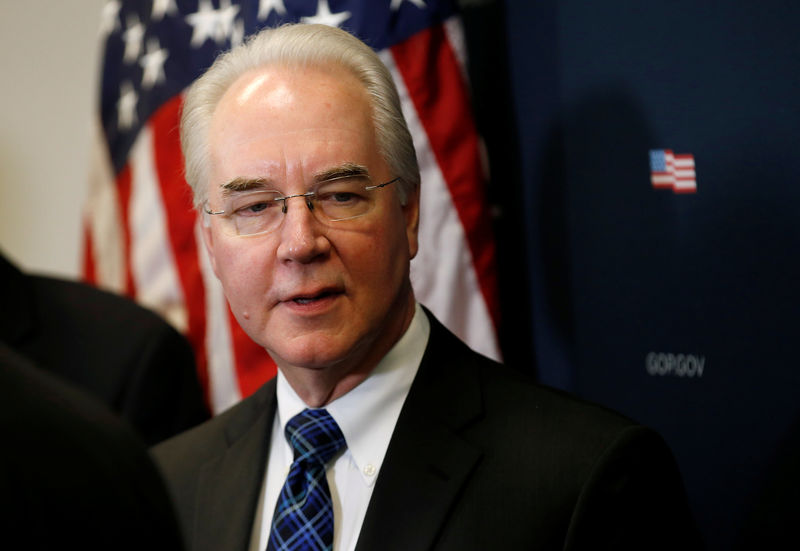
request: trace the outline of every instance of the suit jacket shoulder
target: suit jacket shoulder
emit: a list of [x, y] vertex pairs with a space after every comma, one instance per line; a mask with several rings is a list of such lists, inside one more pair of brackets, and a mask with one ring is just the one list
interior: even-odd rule
[[275, 379], [271, 379], [251, 396], [214, 418], [190, 430], [152, 448], [151, 452], [166, 482], [177, 509], [187, 547], [195, 551], [234, 550], [247, 549], [265, 470], [273, 419], [276, 411]]
[[397, 424], [371, 500], [358, 543], [358, 551], [414, 549], [598, 549], [607, 545], [619, 548], [694, 548], [697, 540], [678, 469], [665, 443], [656, 433], [615, 412], [540, 385], [523, 375], [474, 353], [433, 318], [430, 342]]

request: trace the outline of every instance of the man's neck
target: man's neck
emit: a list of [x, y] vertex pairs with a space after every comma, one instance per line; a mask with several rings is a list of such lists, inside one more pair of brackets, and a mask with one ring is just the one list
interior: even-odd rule
[[356, 387], [368, 377], [374, 366], [367, 372], [349, 372], [342, 376], [328, 381], [317, 373], [307, 373], [305, 369], [299, 373], [295, 372], [297, 368], [283, 371], [288, 383], [307, 406], [314, 408], [323, 407]]

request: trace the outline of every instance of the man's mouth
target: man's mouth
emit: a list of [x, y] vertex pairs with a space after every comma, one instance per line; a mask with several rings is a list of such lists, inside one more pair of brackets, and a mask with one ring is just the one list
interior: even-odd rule
[[294, 297], [290, 300], [295, 303], [299, 305], [307, 305], [324, 299], [333, 296], [340, 294], [338, 291], [326, 290], [319, 293], [312, 295], [307, 295]]

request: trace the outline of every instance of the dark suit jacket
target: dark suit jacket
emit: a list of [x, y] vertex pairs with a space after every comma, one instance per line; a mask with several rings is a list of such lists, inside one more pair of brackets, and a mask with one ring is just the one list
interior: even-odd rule
[[183, 548], [178, 525], [167, 491], [144, 445], [131, 428], [110, 413], [105, 406], [91, 396], [38, 368], [0, 342], [0, 437], [2, 444], [0, 455], [0, 531], [5, 549], [45, 550], [62, 549], [101, 550], [148, 550], [179, 551]]
[[209, 417], [197, 376], [192, 350], [185, 338], [154, 313], [125, 298], [81, 283], [22, 273], [0, 254], [0, 302], [3, 306], [0, 318], [0, 339], [37, 366], [84, 389], [99, 399], [131, 424], [148, 444], [154, 444], [200, 423]]
[[[693, 549], [699, 544], [676, 464], [660, 436], [620, 415], [535, 384], [519, 374], [474, 353], [431, 317], [431, 337], [417, 375], [397, 422], [359, 537], [357, 551], [556, 549]], [[194, 551], [247, 550], [267, 456], [269, 438], [276, 407], [275, 384], [273, 380], [248, 399], [213, 420], [153, 449], [175, 500], [188, 547]]]

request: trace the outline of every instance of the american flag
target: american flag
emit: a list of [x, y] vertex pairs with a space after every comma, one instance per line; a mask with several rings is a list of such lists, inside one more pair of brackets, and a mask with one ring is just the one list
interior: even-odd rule
[[265, 351], [250, 340], [235, 322], [206, 257], [183, 172], [178, 129], [183, 90], [210, 65], [217, 55], [263, 27], [288, 22], [316, 22], [346, 28], [375, 48], [395, 78], [418, 155], [422, 176], [420, 250], [412, 265], [412, 280], [418, 300], [476, 350], [496, 359], [499, 353], [495, 329], [498, 309], [493, 238], [483, 189], [487, 172], [481, 157], [481, 143], [472, 117], [465, 68], [465, 48], [461, 22], [452, 2], [443, 0], [116, 0], [105, 3], [101, 32], [104, 50], [101, 102], [85, 218], [84, 275], [88, 281], [130, 296], [161, 314], [189, 337], [195, 351], [199, 374], [214, 412], [222, 411], [248, 395], [275, 374], [275, 366]]
[[674, 154], [672, 150], [650, 150], [651, 183], [654, 189], [672, 189], [674, 193], [695, 193], [697, 189], [694, 158], [692, 154]]

